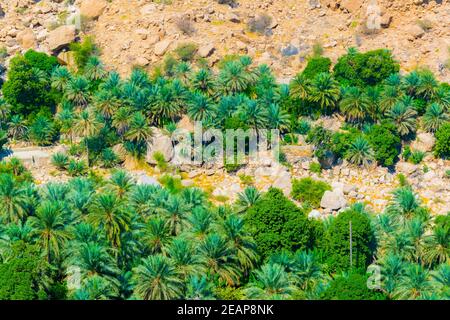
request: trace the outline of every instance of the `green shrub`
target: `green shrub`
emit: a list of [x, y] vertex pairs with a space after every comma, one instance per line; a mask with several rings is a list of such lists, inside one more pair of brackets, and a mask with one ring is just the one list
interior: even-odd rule
[[321, 163], [316, 162], [312, 162], [311, 164], [310, 162], [310, 166], [309, 168], [310, 172], [318, 174], [321, 174], [322, 170], [322, 168], [320, 164]]
[[410, 156], [409, 159], [413, 164], [417, 164], [421, 163], [424, 158], [426, 154], [425, 152], [419, 151], [412, 151]]
[[435, 154], [437, 157], [446, 158], [450, 158], [450, 123], [447, 123], [440, 127], [438, 131], [435, 133], [436, 143], [434, 149]]
[[87, 166], [85, 162], [86, 161], [73, 159], [71, 160], [70, 160], [68, 165], [67, 168], [68, 174], [73, 177], [76, 176], [81, 176], [85, 174], [87, 170]]
[[243, 174], [239, 175], [239, 176], [241, 183], [242, 183], [247, 186], [252, 186], [254, 183], [254, 178], [251, 176], [246, 175]]
[[294, 179], [292, 185], [292, 191], [291, 195], [295, 200], [308, 203], [310, 205], [314, 208], [320, 207], [320, 203], [325, 191], [332, 189], [330, 185], [325, 182], [320, 181], [316, 181], [309, 177], [298, 180]]
[[101, 160], [104, 168], [112, 168], [116, 166], [119, 162], [119, 159], [116, 153], [110, 148], [107, 148], [103, 150], [101, 154]]
[[321, 294], [320, 299], [327, 300], [385, 300], [388, 298], [381, 292], [375, 291], [368, 288], [367, 283], [367, 276], [355, 273], [353, 273], [347, 276], [340, 276], [335, 279], [331, 282], [329, 287]]
[[282, 191], [278, 189], [270, 188], [268, 192], [261, 196], [260, 200], [255, 204], [249, 208], [245, 216], [245, 221], [246, 227], [254, 239], [257, 245], [257, 249], [260, 254], [264, 258], [284, 249], [292, 251], [303, 249], [311, 248], [314, 242], [314, 226], [308, 219], [305, 213], [292, 202], [284, 196]]
[[82, 71], [86, 65], [90, 57], [94, 55], [98, 55], [100, 53], [92, 38], [93, 37], [86, 37], [82, 43], [75, 42], [71, 44], [70, 45], [70, 50], [73, 52], [76, 65]]
[[388, 167], [394, 165], [397, 160], [401, 150], [401, 139], [397, 134], [395, 126], [386, 123], [381, 125], [375, 125], [371, 128], [366, 137], [373, 149], [375, 153], [375, 158], [380, 165]]
[[188, 62], [194, 60], [198, 47], [196, 44], [192, 43], [183, 43], [185, 44], [180, 44], [174, 51], [179, 59], [182, 61]]
[[302, 135], [307, 135], [311, 129], [311, 125], [309, 121], [305, 119], [300, 119], [298, 122], [297, 126], [296, 124], [295, 132]]
[[29, 132], [30, 139], [36, 144], [40, 146], [46, 146], [51, 145], [55, 138], [56, 132], [55, 126], [53, 121], [47, 117], [38, 115], [35, 119], [30, 127]]
[[58, 152], [53, 155], [51, 160], [52, 164], [60, 170], [65, 170], [69, 162], [69, 158], [66, 154], [61, 152]]
[[313, 57], [308, 60], [308, 63], [305, 69], [303, 71], [301, 75], [307, 79], [312, 79], [318, 74], [324, 72], [330, 72], [331, 62], [330, 58], [318, 56], [317, 57]]
[[339, 81], [342, 85], [349, 86], [355, 86], [364, 87], [368, 85], [375, 85], [379, 84], [389, 76], [392, 74], [398, 73], [400, 68], [398, 62], [395, 61], [390, 51], [385, 49], [380, 49], [378, 50], [369, 51], [365, 53], [352, 52], [340, 57], [337, 63], [334, 67], [334, 73], [335, 79]]
[[168, 168], [168, 163], [165, 158], [163, 154], [160, 152], [156, 152], [153, 154], [153, 158], [156, 162], [156, 165], [159, 169], [161, 172], [165, 172]]

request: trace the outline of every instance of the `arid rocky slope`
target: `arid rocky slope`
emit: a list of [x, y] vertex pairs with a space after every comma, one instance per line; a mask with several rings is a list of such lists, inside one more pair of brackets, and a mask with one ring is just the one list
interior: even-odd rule
[[[351, 46], [366, 50], [384, 47], [392, 49], [405, 72], [421, 65], [429, 67], [444, 81], [450, 81], [450, 70], [445, 66], [449, 59], [450, 33], [450, 2], [446, 0], [266, 0], [259, 1], [237, 0], [236, 7], [220, 4], [213, 0], [173, 0], [169, 1], [131, 0], [84, 0], [68, 1], [0, 0], [0, 42], [10, 54], [30, 48], [51, 52], [59, 52], [70, 41], [88, 34], [93, 35], [102, 50], [102, 58], [107, 65], [127, 74], [133, 65], [149, 67], [161, 61], [163, 55], [181, 43], [194, 42], [200, 47], [199, 53], [213, 64], [226, 54], [246, 53], [253, 57], [256, 62], [271, 65], [280, 79], [287, 80], [301, 70], [306, 56], [310, 54], [314, 43], [320, 43], [324, 48], [324, 54], [334, 60]], [[267, 36], [248, 31], [247, 22], [261, 14], [266, 14], [272, 18]], [[191, 21], [192, 34], [183, 34], [176, 24], [179, 20]], [[76, 30], [66, 24], [79, 21], [82, 15], [81, 30]], [[375, 29], [367, 29], [367, 21], [371, 22]]]

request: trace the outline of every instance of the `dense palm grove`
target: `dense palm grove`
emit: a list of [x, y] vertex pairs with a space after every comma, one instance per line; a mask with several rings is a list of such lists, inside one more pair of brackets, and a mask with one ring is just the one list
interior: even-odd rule
[[[210, 70], [191, 45], [181, 46], [149, 74], [136, 67], [127, 79], [106, 70], [97, 56], [95, 45], [87, 39], [84, 43], [72, 45], [77, 68], [62, 67], [55, 58], [32, 51], [13, 57], [2, 91], [0, 144], [25, 140], [44, 146], [63, 142], [70, 146], [68, 153], [55, 154], [52, 164], [74, 176], [69, 182], [38, 185], [20, 162], [13, 158], [0, 164], [0, 299], [443, 299], [450, 296], [449, 215], [433, 216], [422, 204], [405, 179], [401, 180], [384, 213], [369, 212], [362, 203], [357, 203], [338, 215], [324, 221], [307, 218], [308, 208], [314, 207], [317, 195], [302, 192], [302, 181], [294, 182], [293, 197], [304, 203], [300, 208], [275, 188], [263, 194], [249, 186], [234, 204], [215, 206], [205, 192], [194, 187], [182, 187], [179, 179], [167, 175], [160, 181], [162, 186], [138, 184], [119, 165], [126, 159], [143, 160], [154, 126], [171, 133], [184, 113], [208, 127], [227, 129], [248, 128], [277, 128], [283, 133], [285, 143], [293, 143], [299, 133], [306, 136], [322, 166], [332, 166], [339, 158], [363, 166], [375, 163], [392, 168], [400, 156], [419, 163], [424, 156], [406, 146], [418, 129], [434, 133], [436, 138], [435, 157], [450, 157], [450, 85], [437, 81], [431, 72], [422, 69], [400, 76], [398, 65], [387, 49], [361, 53], [351, 48], [332, 68], [330, 60], [317, 54], [310, 57], [306, 69], [295, 77], [289, 85], [279, 85], [267, 65], [255, 66], [248, 56], [228, 56], [219, 63], [218, 73]], [[311, 126], [312, 119], [341, 113], [347, 121], [339, 133], [320, 126]], [[106, 179], [95, 173], [98, 167], [111, 168], [111, 177]], [[352, 258], [349, 249], [349, 221], [352, 225]], [[163, 159], [156, 159], [162, 170], [167, 165]]]

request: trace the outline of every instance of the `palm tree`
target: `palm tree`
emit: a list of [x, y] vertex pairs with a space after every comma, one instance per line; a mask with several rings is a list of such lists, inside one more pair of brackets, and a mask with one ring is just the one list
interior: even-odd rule
[[110, 91], [104, 90], [100, 90], [95, 95], [93, 100], [95, 109], [106, 119], [111, 119], [118, 109], [120, 104], [120, 100]]
[[450, 259], [450, 236], [448, 228], [440, 226], [436, 226], [433, 230], [432, 234], [425, 237], [423, 254], [423, 258], [425, 262], [429, 265], [433, 265], [435, 263], [448, 263]]
[[88, 104], [89, 98], [89, 82], [85, 78], [81, 76], [77, 76], [69, 81], [66, 88], [65, 92], [67, 100], [73, 103], [77, 106], [84, 107]]
[[86, 279], [98, 275], [106, 278], [113, 283], [117, 283], [115, 277], [119, 272], [115, 261], [109, 253], [107, 248], [103, 245], [99, 243], [90, 241], [86, 243], [78, 243], [70, 250], [69, 257], [66, 261], [66, 266], [74, 266], [79, 268], [82, 279]]
[[142, 240], [150, 250], [150, 253], [153, 254], [161, 253], [165, 254], [166, 251], [171, 240], [171, 234], [170, 229], [164, 220], [160, 218], [151, 218], [145, 226], [144, 229], [144, 234]]
[[214, 289], [213, 283], [209, 282], [205, 276], [198, 276], [197, 275], [190, 277], [187, 286], [185, 298], [189, 300], [213, 300], [213, 287]]
[[197, 90], [209, 96], [213, 96], [215, 92], [215, 80], [210, 70], [204, 69], [200, 69], [200, 70], [193, 74], [191, 81], [191, 85], [194, 90]]
[[434, 74], [430, 71], [422, 71], [424, 72], [420, 72], [419, 77], [420, 75], [420, 81], [417, 90], [417, 94], [421, 96], [423, 98], [427, 100], [433, 100], [436, 95], [438, 84], [437, 80], [435, 78]]
[[16, 115], [12, 116], [10, 121], [8, 124], [8, 135], [14, 140], [16, 140], [25, 137], [28, 129], [26, 125], [26, 123], [21, 115]]
[[362, 137], [358, 137], [354, 142], [352, 142], [344, 158], [352, 164], [365, 167], [369, 166], [371, 162], [375, 160], [375, 155], [373, 150], [368, 141]]
[[403, 224], [409, 219], [413, 216], [420, 207], [420, 203], [413, 191], [408, 187], [404, 187], [398, 189], [393, 192], [393, 197], [390, 202], [387, 208], [387, 212], [400, 220]]
[[147, 300], [170, 300], [179, 298], [181, 294], [181, 289], [182, 282], [179, 277], [178, 272], [173, 263], [169, 258], [161, 255], [154, 255], [142, 260], [142, 264], [135, 268], [134, 272], [135, 282], [136, 280], [135, 294], [140, 298]]
[[311, 87], [311, 82], [308, 78], [303, 77], [301, 73], [298, 73], [291, 82], [290, 85], [290, 90], [291, 96], [295, 99], [306, 100], [308, 99]]
[[409, 221], [406, 226], [407, 232], [410, 240], [414, 247], [414, 254], [416, 262], [420, 262], [422, 258], [423, 245], [424, 241], [424, 236], [426, 225], [422, 218], [423, 217], [416, 217]]
[[398, 131], [401, 136], [406, 136], [410, 134], [415, 132], [417, 128], [417, 111], [412, 108], [412, 107], [401, 102], [397, 102], [393, 107], [387, 114], [387, 116], [395, 125]]
[[76, 290], [73, 297], [76, 300], [108, 300], [117, 297], [118, 293], [117, 287], [113, 285], [109, 280], [97, 275], [88, 278], [83, 282], [82, 287]]
[[69, 109], [64, 108], [64, 109], [57, 113], [55, 117], [58, 122], [60, 126], [60, 130], [61, 134], [65, 136], [70, 138], [70, 142], [73, 142], [74, 128], [75, 119], [75, 115], [73, 111]]
[[373, 122], [377, 122], [383, 114], [383, 113], [381, 109], [381, 90], [379, 86], [371, 86], [366, 89], [366, 94], [368, 101], [368, 109], [367, 111], [370, 117]]
[[230, 247], [228, 242], [218, 234], [214, 233], [207, 236], [200, 244], [198, 250], [200, 257], [200, 263], [202, 264], [204, 272], [209, 274], [214, 277], [218, 277], [220, 280], [224, 281], [229, 285], [233, 285], [238, 282], [239, 272], [236, 265], [236, 260], [237, 258], [234, 251]]
[[449, 115], [444, 111], [440, 104], [436, 103], [432, 103], [427, 109], [425, 114], [424, 115], [422, 120], [423, 122], [424, 129], [429, 132], [436, 132], [443, 124], [447, 123], [450, 119]]
[[400, 256], [393, 254], [387, 254], [380, 262], [381, 266], [382, 278], [383, 289], [391, 296], [397, 286], [399, 279], [404, 274], [405, 264]]
[[431, 293], [433, 289], [433, 285], [429, 278], [429, 272], [421, 266], [417, 264], [411, 264], [406, 267], [404, 273], [400, 278], [397, 287], [394, 292], [394, 296], [398, 299], [406, 299], [410, 300], [415, 299], [420, 299], [422, 295]]
[[72, 78], [72, 76], [69, 70], [64, 66], [57, 66], [53, 71], [51, 77], [51, 86], [57, 90], [63, 92]]
[[125, 197], [131, 190], [134, 187], [135, 183], [132, 177], [124, 170], [117, 170], [111, 175], [109, 183], [108, 188], [117, 195], [120, 199], [124, 199]]
[[227, 216], [225, 220], [220, 224], [220, 228], [221, 232], [229, 242], [230, 246], [235, 252], [238, 261], [244, 271], [248, 271], [252, 269], [256, 264], [259, 258], [259, 257], [256, 251], [256, 244], [253, 239], [244, 229], [244, 220], [236, 215], [232, 214], [232, 215]]
[[340, 95], [340, 91], [338, 82], [333, 78], [331, 74], [327, 73], [318, 73], [312, 82], [309, 99], [313, 102], [317, 103], [324, 113], [330, 112], [335, 106], [338, 100]]
[[190, 215], [189, 220], [191, 227], [189, 231], [188, 236], [192, 237], [196, 241], [200, 240], [204, 240], [211, 230], [211, 226], [213, 221], [212, 215], [210, 211], [206, 209], [201, 207], [197, 207], [192, 210], [192, 214]]
[[296, 282], [302, 290], [310, 290], [320, 282], [324, 277], [317, 257], [314, 252], [299, 251], [293, 256], [292, 270], [295, 275], [295, 280]]
[[403, 77], [402, 82], [402, 88], [406, 93], [407, 95], [415, 97], [420, 84], [420, 80], [421, 81], [418, 71], [414, 71]]
[[191, 119], [195, 121], [202, 121], [209, 118], [212, 118], [215, 113], [216, 107], [209, 98], [204, 95], [200, 93], [194, 93], [190, 101], [188, 109], [188, 114]]
[[143, 114], [139, 112], [134, 113], [131, 119], [129, 130], [126, 132], [125, 137], [132, 141], [148, 141], [153, 137], [153, 132], [151, 128], [148, 124], [147, 120]]
[[95, 56], [91, 56], [88, 60], [84, 68], [84, 71], [86, 78], [93, 81], [97, 81], [103, 79], [107, 74], [108, 73], [104, 70], [104, 66], [100, 60], [99, 57]]
[[288, 274], [281, 265], [272, 263], [270, 264], [266, 264], [259, 270], [255, 271], [255, 282], [251, 283], [248, 288], [244, 291], [246, 296], [251, 299], [273, 300], [275, 299], [282, 300], [289, 299], [291, 295], [295, 290], [290, 279]]
[[[76, 121], [74, 128], [74, 132], [85, 139], [87, 139], [99, 133], [103, 126], [103, 123], [99, 121], [94, 113], [91, 110], [87, 109], [80, 112], [79, 117]], [[86, 141], [85, 145], [86, 149], [87, 162], [88, 168], [90, 163], [89, 160], [89, 143]]]
[[66, 218], [61, 205], [57, 202], [45, 201], [37, 209], [36, 216], [30, 217], [30, 223], [34, 230], [35, 235], [39, 237], [39, 241], [46, 254], [47, 260], [50, 264], [52, 257], [58, 258], [62, 247], [66, 241], [70, 238], [70, 234], [66, 229]]
[[221, 91], [226, 95], [232, 95], [237, 93], [246, 91], [249, 85], [249, 80], [248, 76], [245, 71], [244, 66], [240, 62], [236, 61], [231, 61], [225, 65], [223, 69], [219, 73], [218, 79]]
[[124, 135], [127, 131], [130, 125], [131, 120], [129, 114], [130, 116], [130, 109], [126, 107], [121, 107], [113, 114], [113, 118], [112, 125], [117, 131], [119, 135]]
[[443, 299], [448, 299], [450, 295], [450, 265], [445, 263], [441, 263], [436, 270], [431, 273], [433, 287], [441, 291], [441, 295]]
[[188, 223], [187, 216], [189, 208], [181, 197], [171, 195], [161, 208], [157, 209], [165, 220], [170, 229], [173, 236], [180, 234], [186, 227]]
[[12, 175], [8, 174], [0, 174], [0, 216], [4, 217], [7, 222], [16, 222], [24, 218], [27, 214], [28, 200], [25, 191], [17, 182]]
[[286, 130], [289, 128], [290, 122], [290, 115], [284, 110], [282, 110], [278, 104], [270, 104], [268, 109], [267, 116], [267, 122], [271, 129], [277, 129], [281, 131]]
[[450, 110], [450, 90], [446, 89], [442, 84], [437, 90], [434, 100], [434, 102], [439, 104], [440, 105], [441, 105], [444, 110], [444, 111], [449, 112]]
[[173, 261], [175, 266], [181, 277], [185, 282], [191, 274], [197, 273], [199, 265], [199, 257], [195, 252], [195, 248], [192, 241], [185, 239], [186, 238], [176, 237], [173, 241], [168, 249], [168, 254]]
[[173, 121], [175, 117], [179, 114], [181, 110], [180, 106], [177, 102], [174, 97], [174, 93], [170, 85], [167, 84], [162, 86], [155, 86], [152, 94], [153, 98], [150, 104], [151, 108], [151, 117], [155, 123], [160, 124], [164, 123], [164, 121], [169, 120]]
[[121, 234], [129, 230], [129, 223], [130, 223], [128, 215], [124, 208], [121, 200], [115, 195], [111, 193], [107, 193], [105, 194], [99, 194], [92, 203], [88, 217], [88, 221], [97, 227], [99, 227], [105, 231], [107, 239], [109, 240], [113, 248], [121, 248]]
[[236, 203], [238, 210], [238, 212], [244, 212], [249, 208], [252, 206], [260, 199], [261, 195], [261, 194], [256, 187], [251, 186], [246, 188], [243, 192], [238, 194], [238, 199]]
[[247, 123], [250, 127], [258, 132], [258, 130], [267, 127], [267, 110], [264, 109], [261, 104], [254, 100], [249, 100], [249, 99], [240, 106], [238, 111], [243, 121]]
[[344, 91], [345, 92], [342, 99], [340, 103], [340, 107], [341, 111], [345, 116], [348, 121], [358, 122], [362, 122], [365, 118], [367, 113], [370, 108], [370, 103], [369, 99], [365, 93], [356, 87], [351, 87]]
[[381, 95], [381, 98], [380, 105], [382, 113], [386, 113], [387, 111], [392, 109], [392, 108], [397, 102], [400, 97], [401, 93], [397, 87], [389, 86], [384, 86], [384, 89]]
[[3, 97], [0, 97], [0, 125], [1, 125], [9, 119], [9, 116], [11, 112], [11, 105], [5, 101]]

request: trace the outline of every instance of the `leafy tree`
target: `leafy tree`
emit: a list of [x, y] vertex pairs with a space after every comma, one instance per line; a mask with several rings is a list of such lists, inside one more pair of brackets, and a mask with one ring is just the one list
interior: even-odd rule
[[35, 115], [42, 111], [50, 113], [55, 110], [58, 99], [56, 95], [51, 89], [49, 78], [52, 68], [58, 65], [56, 58], [47, 56], [46, 54], [35, 52], [31, 50], [24, 55], [18, 55], [11, 60], [8, 75], [8, 79], [4, 84], [2, 90], [5, 101], [14, 107], [12, 112], [27, 117]]
[[313, 231], [313, 226], [307, 218], [305, 213], [283, 195], [282, 190], [271, 188], [257, 203], [248, 209], [245, 217], [247, 227], [250, 233], [256, 241], [258, 251], [262, 257], [266, 257], [278, 251], [285, 249], [290, 250], [305, 249], [310, 247], [314, 244]]
[[394, 60], [390, 51], [385, 49], [381, 49], [377, 50], [369, 51], [365, 53], [353, 52], [340, 57], [337, 63], [334, 67], [334, 74], [337, 80], [343, 85], [363, 87], [369, 85], [376, 85], [380, 83], [389, 76], [399, 71], [399, 64]]
[[[338, 215], [332, 222], [330, 226], [326, 229], [325, 236], [326, 240], [324, 245], [327, 253], [327, 262], [329, 267], [334, 270], [338, 270], [347, 271], [353, 269], [357, 270], [359, 269], [364, 270], [370, 264], [375, 247], [375, 239], [374, 232], [369, 219], [361, 208], [355, 206]], [[350, 238], [350, 228], [349, 230], [350, 221], [352, 226], [352, 241], [353, 247], [352, 266], [350, 266], [350, 252], [349, 248]]]
[[436, 143], [434, 149], [436, 156], [444, 158], [449, 158], [450, 156], [450, 123], [445, 123], [447, 124], [442, 125], [437, 131], [435, 135], [436, 139]]
[[395, 126], [385, 123], [380, 125], [374, 125], [369, 131], [366, 137], [371, 146], [375, 153], [375, 158], [381, 166], [392, 166], [398, 159], [398, 155], [400, 154], [401, 146], [401, 139], [397, 136]]

